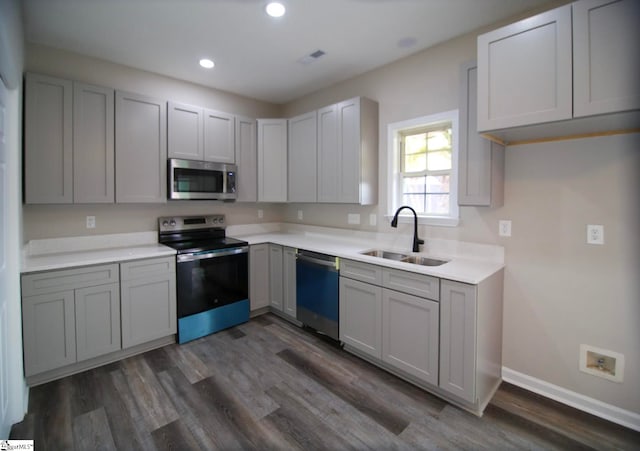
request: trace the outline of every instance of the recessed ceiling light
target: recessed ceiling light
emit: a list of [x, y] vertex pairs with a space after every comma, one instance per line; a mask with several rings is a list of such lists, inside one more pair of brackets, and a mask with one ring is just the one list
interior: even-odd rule
[[271, 2], [265, 7], [266, 11], [269, 16], [277, 18], [282, 16], [284, 15], [286, 10], [284, 5], [282, 3], [276, 2]]
[[215, 64], [212, 60], [204, 58], [206, 59], [200, 59], [199, 64], [204, 68], [210, 69], [212, 68], [216, 65]]

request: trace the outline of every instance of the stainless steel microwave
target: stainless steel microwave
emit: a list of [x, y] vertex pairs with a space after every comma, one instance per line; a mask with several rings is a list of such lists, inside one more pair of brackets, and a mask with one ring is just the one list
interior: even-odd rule
[[176, 159], [168, 159], [168, 199], [217, 200], [232, 201], [236, 199], [236, 176], [237, 166], [232, 164]]

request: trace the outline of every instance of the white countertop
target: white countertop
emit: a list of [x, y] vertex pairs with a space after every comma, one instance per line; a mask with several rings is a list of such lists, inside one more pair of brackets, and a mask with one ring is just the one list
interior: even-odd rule
[[504, 268], [504, 263], [498, 258], [488, 258], [452, 255], [443, 252], [435, 253], [420, 253], [420, 255], [449, 261], [441, 266], [425, 266], [364, 255], [360, 252], [375, 249], [381, 249], [413, 255], [408, 249], [395, 247], [380, 241], [349, 236], [343, 237], [304, 233], [277, 232], [250, 235], [233, 235], [234, 237], [245, 240], [252, 244], [270, 243], [332, 255], [337, 257], [359, 261], [386, 267], [428, 275], [471, 284], [477, 284]]
[[88, 237], [65, 238], [42, 240], [35, 240], [28, 243], [23, 251], [21, 273], [27, 273], [91, 265], [175, 255], [176, 251], [169, 247], [156, 243], [157, 233], [145, 232], [141, 233], [104, 235]]
[[[270, 243], [327, 254], [342, 258], [473, 284], [477, 284], [504, 268], [504, 250], [499, 246], [469, 243], [447, 240], [427, 239], [424, 248], [429, 251], [417, 254], [449, 261], [441, 266], [425, 266], [362, 255], [361, 252], [373, 249], [382, 249], [409, 254], [411, 237], [399, 234], [388, 234], [286, 224], [232, 226], [227, 229], [227, 235], [245, 240], [252, 244]], [[28, 242], [23, 251], [21, 272], [26, 273], [174, 255], [176, 250], [157, 243], [157, 231], [36, 240]]]

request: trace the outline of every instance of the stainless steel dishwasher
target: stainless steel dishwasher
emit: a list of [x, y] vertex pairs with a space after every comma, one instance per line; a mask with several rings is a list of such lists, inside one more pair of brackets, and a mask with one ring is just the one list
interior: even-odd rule
[[339, 261], [337, 257], [298, 249], [296, 256], [296, 316], [298, 321], [334, 339], [339, 341]]

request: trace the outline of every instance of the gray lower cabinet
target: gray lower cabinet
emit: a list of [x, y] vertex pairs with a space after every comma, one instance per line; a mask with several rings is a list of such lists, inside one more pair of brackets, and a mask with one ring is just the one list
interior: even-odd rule
[[123, 349], [170, 335], [175, 334], [177, 329], [176, 291], [175, 274], [175, 257], [170, 257], [163, 258], [140, 260], [120, 264], [121, 290], [122, 330], [122, 345]]
[[284, 247], [283, 252], [283, 270], [282, 274], [283, 278], [283, 288], [284, 292], [283, 307], [283, 312], [287, 315], [296, 319], [297, 309], [296, 284], [296, 248]]
[[75, 291], [76, 346], [77, 360], [80, 361], [106, 354], [121, 349], [120, 291], [118, 282], [111, 284], [79, 289]]
[[438, 302], [384, 288], [382, 292], [382, 359], [387, 363], [431, 384], [438, 385], [439, 320], [439, 306]]
[[476, 358], [476, 304], [476, 290], [475, 286], [447, 280], [441, 280], [442, 293], [441, 302], [441, 326], [440, 387], [445, 390], [469, 402], [475, 402]]
[[115, 116], [116, 120], [115, 139], [115, 151], [116, 203], [166, 203], [167, 140], [166, 126], [166, 113], [167, 105], [165, 101], [141, 95], [116, 91], [115, 100]]
[[272, 308], [282, 312], [284, 307], [284, 295], [283, 272], [283, 249], [281, 245], [269, 244], [269, 293], [270, 305]]
[[340, 309], [340, 341], [368, 355], [378, 359], [382, 359], [382, 332], [381, 328], [382, 316], [382, 288], [371, 284], [345, 277], [340, 277], [339, 291]]
[[249, 257], [249, 286], [250, 310], [253, 311], [262, 308], [268, 307], [270, 303], [269, 298], [269, 244], [258, 244], [250, 246]]
[[108, 264], [65, 270], [51, 271], [26, 275], [22, 276], [24, 353], [25, 359], [25, 373], [27, 377], [61, 367], [116, 350], [120, 349], [120, 326], [118, 284], [118, 264]]

